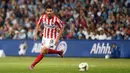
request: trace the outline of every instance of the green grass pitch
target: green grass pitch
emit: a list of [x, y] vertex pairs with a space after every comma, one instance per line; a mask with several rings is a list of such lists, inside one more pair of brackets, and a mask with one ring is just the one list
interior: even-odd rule
[[[67, 58], [51, 57], [46, 57], [38, 64], [36, 66], [34, 69], [35, 70], [29, 70], [28, 68], [33, 61], [34, 61], [35, 57], [7, 57], [3, 58], [0, 58], [0, 73], [130, 73], [130, 59], [107, 59], [107, 60], [103, 58]], [[79, 72], [78, 69], [78, 64], [82, 62], [87, 62], [89, 65], [89, 70], [86, 72]]]

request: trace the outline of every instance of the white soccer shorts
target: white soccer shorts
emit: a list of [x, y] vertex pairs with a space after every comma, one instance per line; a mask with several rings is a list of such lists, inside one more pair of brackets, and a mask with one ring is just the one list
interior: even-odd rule
[[45, 47], [49, 49], [55, 49], [56, 47], [56, 39], [50, 38], [51, 39], [45, 38], [43, 36], [42, 41], [42, 47]]

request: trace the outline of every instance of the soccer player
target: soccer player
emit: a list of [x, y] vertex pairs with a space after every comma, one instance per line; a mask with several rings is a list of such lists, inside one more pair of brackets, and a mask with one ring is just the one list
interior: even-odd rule
[[59, 40], [62, 35], [64, 28], [64, 26], [62, 22], [58, 17], [54, 15], [53, 10], [53, 8], [49, 5], [47, 5], [45, 9], [45, 14], [41, 15], [39, 20], [37, 24], [36, 25], [36, 34], [35, 32], [34, 40], [38, 39], [37, 38], [38, 29], [39, 29], [41, 22], [44, 26], [43, 32], [42, 43], [40, 54], [36, 57], [36, 58], [34, 62], [33, 62], [29, 68], [31, 70], [33, 69], [35, 65], [41, 61], [45, 54], [59, 54], [62, 58], [63, 56], [63, 50], [59, 51], [58, 51], [50, 48], [54, 48], [54, 46], [56, 46], [58, 44]]

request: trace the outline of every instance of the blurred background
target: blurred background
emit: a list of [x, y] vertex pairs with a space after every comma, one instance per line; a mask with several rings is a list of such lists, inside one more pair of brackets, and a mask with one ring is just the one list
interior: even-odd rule
[[[37, 22], [40, 16], [40, 15], [44, 14], [45, 10], [45, 6], [48, 4], [52, 5], [56, 15], [64, 22], [65, 26], [65, 31], [62, 39], [75, 39], [82, 40], [80, 39], [89, 40], [130, 40], [130, 0], [0, 0], [0, 39], [33, 39], [34, 33], [35, 33], [34, 30]], [[38, 34], [39, 39], [43, 38], [42, 37], [42, 32], [39, 32]], [[42, 31], [42, 26], [40, 30], [39, 28], [39, 31]]]
[[[89, 66], [89, 70], [88, 73], [129, 73], [130, 71], [130, 15], [130, 0], [0, 0], [0, 69], [0, 73], [79, 73], [78, 66], [79, 64], [83, 62], [87, 62]], [[45, 55], [48, 57], [46, 57], [36, 66], [35, 70], [31, 71], [27, 69], [34, 60], [39, 53], [41, 48], [41, 44], [42, 36], [43, 26], [40, 27], [38, 34], [38, 39], [39, 40], [35, 41], [33, 39], [35, 32], [36, 23], [38, 22], [40, 16], [45, 13], [45, 8], [48, 4], [52, 5], [56, 16], [60, 18], [63, 22], [65, 26], [65, 30], [63, 35], [57, 47], [56, 46], [56, 50], [64, 50], [64, 58], [58, 58], [57, 55]]]
[[[64, 46], [61, 46], [68, 52], [64, 55], [66, 56], [71, 56], [92, 57], [103, 57], [108, 54], [112, 57], [130, 57], [129, 41], [130, 39], [130, 0], [0, 0], [0, 49], [3, 49], [6, 55], [10, 56], [14, 55], [12, 56], [20, 55], [18, 51], [22, 48], [24, 50], [28, 50], [26, 51], [28, 52], [24, 51], [26, 53], [21, 55], [33, 56], [37, 56], [33, 53], [36, 53], [40, 51], [40, 44], [42, 37], [43, 26], [40, 27], [38, 34], [38, 38], [39, 40], [34, 42], [33, 39], [35, 33], [35, 29], [36, 23], [37, 23], [40, 16], [45, 13], [45, 9], [46, 5], [52, 5], [54, 10], [54, 14], [60, 18], [63, 22], [65, 26], [65, 30], [61, 40], [65, 40], [64, 44], [68, 44]], [[14, 48], [14, 49], [10, 51], [10, 47]], [[68, 50], [67, 48], [68, 45]]]

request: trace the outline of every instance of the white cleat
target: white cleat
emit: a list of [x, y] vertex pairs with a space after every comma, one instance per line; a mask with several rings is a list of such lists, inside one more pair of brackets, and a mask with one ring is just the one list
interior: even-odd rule
[[32, 69], [35, 67], [31, 66], [29, 68], [30, 70], [34, 70]]

